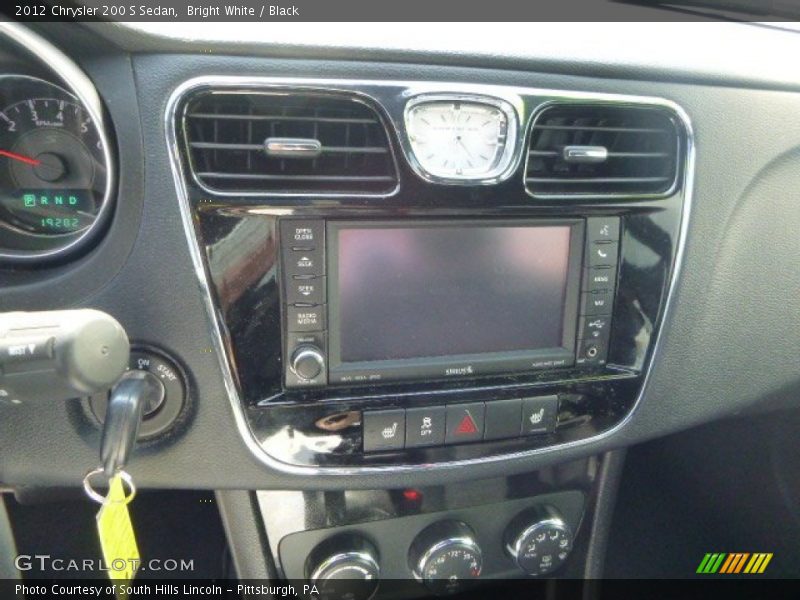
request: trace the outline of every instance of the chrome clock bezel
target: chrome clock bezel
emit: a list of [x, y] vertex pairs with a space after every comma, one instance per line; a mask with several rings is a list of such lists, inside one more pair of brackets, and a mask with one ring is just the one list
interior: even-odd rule
[[[431, 183], [471, 185], [492, 185], [508, 179], [515, 171], [522, 153], [518, 147], [521, 138], [518, 111], [512, 104], [498, 97], [473, 94], [457, 94], [438, 93], [436, 94], [422, 94], [411, 98], [407, 101], [403, 113], [403, 134], [400, 139], [405, 154], [410, 165], [417, 175]], [[466, 104], [481, 104], [499, 109], [505, 115], [506, 123], [505, 145], [499, 160], [493, 168], [480, 175], [469, 174], [465, 175], [442, 176], [431, 172], [423, 166], [417, 158], [410, 138], [409, 119], [412, 110], [421, 105], [443, 102], [460, 102]]]

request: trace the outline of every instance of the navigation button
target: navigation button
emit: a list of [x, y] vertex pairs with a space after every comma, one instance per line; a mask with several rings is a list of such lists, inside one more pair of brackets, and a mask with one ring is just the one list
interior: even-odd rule
[[405, 412], [402, 408], [393, 410], [369, 411], [363, 413], [363, 446], [365, 452], [399, 449], [403, 448], [405, 436]]
[[301, 307], [289, 306], [287, 310], [288, 332], [304, 332], [323, 331], [325, 328], [325, 314], [324, 306], [317, 306]]
[[473, 441], [478, 441], [483, 438], [484, 426], [484, 414], [485, 408], [484, 403], [480, 402], [475, 403], [451, 405], [446, 406], [446, 424], [447, 430], [445, 440], [445, 444], [455, 444]]
[[582, 315], [608, 315], [612, 313], [613, 295], [613, 291], [609, 290], [601, 290], [599, 291], [582, 293], [581, 312]]
[[319, 248], [323, 247], [324, 226], [324, 221], [320, 220], [281, 220], [281, 237], [283, 248]]
[[442, 445], [445, 441], [445, 419], [446, 411], [444, 406], [436, 406], [432, 407], [422, 407], [406, 409], [406, 448]]
[[558, 406], [558, 398], [554, 395], [546, 396], [527, 398], [523, 399], [522, 422], [522, 435], [531, 435], [551, 432], [555, 430], [557, 420]]
[[619, 240], [620, 226], [620, 221], [619, 217], [592, 217], [587, 219], [587, 225], [586, 238], [589, 242], [606, 241], [612, 241], [616, 242]]
[[587, 247], [588, 255], [588, 267], [607, 266], [614, 266], [617, 264], [618, 252], [618, 244], [615, 242], [590, 242]]
[[484, 440], [492, 440], [516, 437], [520, 436], [520, 426], [522, 406], [522, 399], [497, 400], [486, 402], [485, 427]]

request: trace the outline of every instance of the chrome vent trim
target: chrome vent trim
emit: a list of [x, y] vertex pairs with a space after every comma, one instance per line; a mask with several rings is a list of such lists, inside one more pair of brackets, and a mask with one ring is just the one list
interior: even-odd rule
[[[305, 194], [390, 195], [398, 186], [398, 171], [387, 126], [377, 109], [354, 95], [314, 92], [303, 90], [224, 90], [211, 88], [194, 93], [187, 98], [180, 123], [189, 169], [196, 183], [205, 190], [218, 195]], [[308, 146], [314, 145], [315, 152], [274, 152], [275, 140], [302, 142]]]
[[[531, 121], [525, 172], [525, 190], [534, 197], [589, 197], [608, 198], [631, 197], [642, 198], [667, 196], [675, 192], [680, 174], [682, 137], [681, 128], [675, 115], [663, 107], [613, 103], [595, 103], [553, 102], [541, 108]], [[596, 160], [570, 160], [566, 153], [571, 148], [593, 148]]]

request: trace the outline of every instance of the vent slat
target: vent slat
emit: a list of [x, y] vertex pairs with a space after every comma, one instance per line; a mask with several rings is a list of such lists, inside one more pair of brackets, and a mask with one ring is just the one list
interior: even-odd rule
[[[534, 195], [569, 195], [600, 196], [661, 195], [673, 189], [678, 177], [680, 134], [674, 118], [667, 110], [655, 107], [620, 105], [570, 104], [550, 105], [539, 114], [531, 128], [525, 182], [527, 190]], [[572, 146], [595, 146], [606, 149], [607, 157], [598, 161], [564, 160], [564, 148]]]
[[250, 173], [201, 172], [195, 173], [199, 178], [218, 179], [256, 180], [273, 181], [304, 181], [308, 180], [317, 181], [327, 181], [380, 182], [385, 182], [394, 181], [394, 178], [390, 176], [355, 176], [333, 175], [281, 175]]
[[[235, 150], [256, 151], [264, 152], [264, 144], [248, 144], [226, 143], [202, 142], [191, 142], [190, 147], [198, 149]], [[377, 146], [371, 147], [341, 146], [327, 147], [323, 146], [320, 151], [323, 153], [352, 153], [361, 154], [365, 153], [376, 154], [384, 154], [388, 152], [387, 147], [379, 147]]]
[[[185, 143], [190, 165], [198, 182], [212, 191], [228, 193], [316, 193], [389, 194], [396, 188], [398, 177], [386, 127], [374, 109], [351, 96], [301, 91], [280, 93], [218, 92], [200, 92], [186, 104], [183, 123]], [[267, 138], [293, 138], [318, 141], [322, 150], [315, 156], [298, 157], [270, 155], [264, 150]]]
[[365, 118], [339, 118], [325, 117], [303, 116], [279, 115], [237, 114], [215, 113], [188, 113], [186, 117], [194, 119], [231, 120], [273, 121], [277, 122], [286, 121], [352, 124], [373, 124], [378, 125], [379, 121], [375, 119]]

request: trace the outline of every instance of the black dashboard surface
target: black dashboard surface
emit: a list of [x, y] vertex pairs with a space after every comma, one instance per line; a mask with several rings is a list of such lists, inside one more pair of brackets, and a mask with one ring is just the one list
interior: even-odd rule
[[[157, 38], [136, 50], [136, 35], [126, 51], [109, 52], [104, 40], [88, 29], [63, 49], [74, 57], [94, 81], [112, 121], [118, 147], [120, 192], [111, 228], [95, 250], [73, 263], [34, 272], [0, 272], [0, 310], [94, 307], [109, 312], [124, 325], [132, 339], [168, 350], [186, 370], [196, 410], [184, 432], [164, 443], [139, 450], [129, 466], [139, 485], [166, 488], [358, 488], [432, 484], [522, 472], [627, 445], [773, 403], [790, 402], [800, 388], [800, 340], [794, 323], [800, 322], [800, 271], [797, 264], [797, 233], [800, 229], [800, 120], [800, 85], [789, 78], [785, 82], [745, 81], [736, 74], [703, 84], [705, 66], [685, 71], [684, 83], [665, 81], [665, 72], [617, 65], [612, 74], [602, 65], [556, 61], [537, 73], [511, 55], [502, 59], [503, 68], [486, 68], [486, 60], [463, 55], [451, 67], [441, 54], [429, 65], [418, 55], [381, 53], [381, 62], [360, 60], [364, 52], [339, 48], [335, 61], [323, 52], [284, 50], [279, 57], [183, 52], [173, 39], [159, 51]], [[166, 101], [178, 85], [195, 76], [231, 75], [357, 79], [433, 80], [662, 97], [680, 104], [691, 119], [696, 145], [696, 168], [682, 270], [644, 394], [635, 411], [618, 431], [596, 442], [496, 464], [392, 474], [295, 476], [268, 469], [251, 454], [235, 426], [182, 224], [166, 142]], [[96, 466], [99, 432], [83, 419], [75, 401], [4, 407], [0, 424], [0, 480], [11, 485], [77, 485], [87, 470]], [[65, 36], [54, 27], [54, 40]]]

